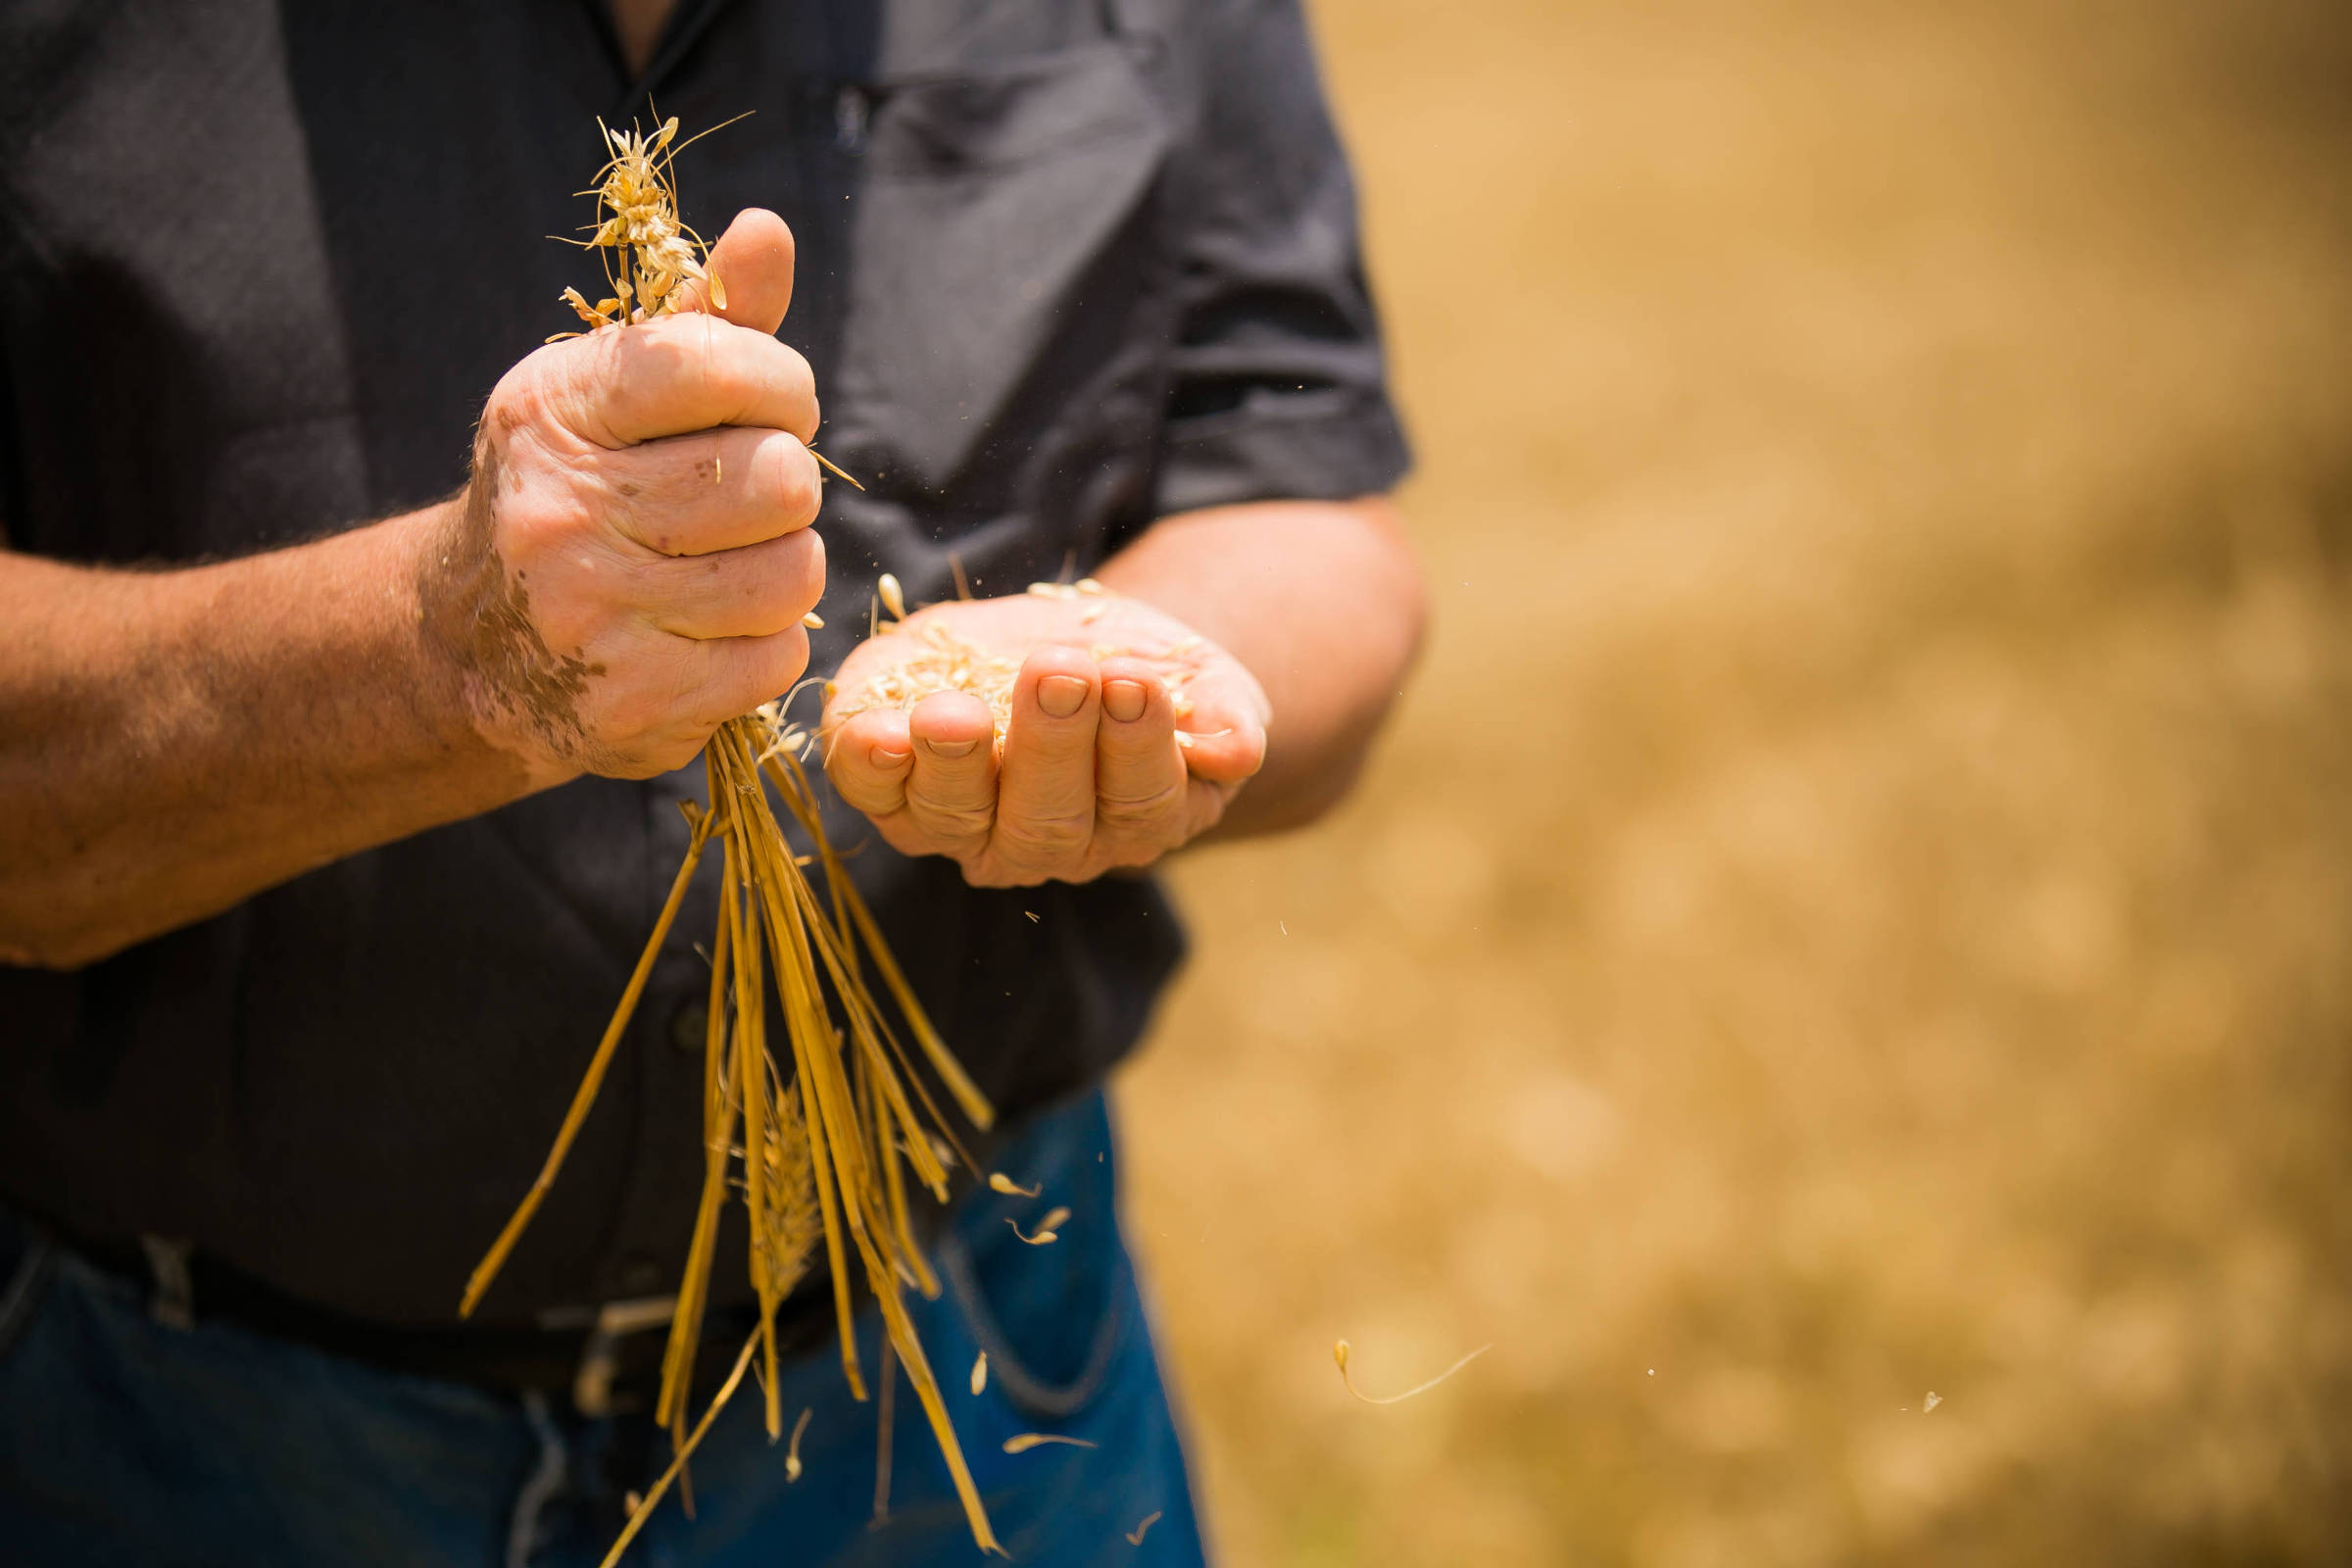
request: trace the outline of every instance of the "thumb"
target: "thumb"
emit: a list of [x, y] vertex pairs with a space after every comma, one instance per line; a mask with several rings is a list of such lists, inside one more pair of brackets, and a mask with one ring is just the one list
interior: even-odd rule
[[[763, 209], [748, 209], [739, 213], [710, 252], [706, 269], [719, 286], [714, 290], [699, 279], [681, 285], [673, 310], [706, 312], [730, 322], [772, 335], [784, 320], [792, 295], [796, 246], [789, 227], [777, 214]], [[725, 303], [713, 305], [713, 295]]]

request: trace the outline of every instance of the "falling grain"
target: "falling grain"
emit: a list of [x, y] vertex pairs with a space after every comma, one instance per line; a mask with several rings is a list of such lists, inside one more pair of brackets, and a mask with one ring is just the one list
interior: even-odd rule
[[1034, 1235], [1023, 1233], [1017, 1221], [1007, 1218], [1005, 1222], [1022, 1242], [1032, 1246], [1049, 1246], [1057, 1240], [1057, 1227], [1069, 1218], [1069, 1209], [1056, 1207], [1047, 1214]]
[[785, 1463], [787, 1484], [797, 1482], [803, 1473], [803, 1462], [799, 1454], [800, 1443], [812, 1415], [812, 1407], [805, 1407], [793, 1427]]
[[1350, 1345], [1344, 1339], [1336, 1342], [1334, 1355], [1347, 1390], [1358, 1399], [1369, 1404], [1393, 1404], [1419, 1395], [1446, 1381], [1492, 1348], [1491, 1344], [1482, 1346], [1469, 1352], [1440, 1374], [1413, 1388], [1394, 1396], [1376, 1396], [1365, 1395], [1354, 1385], [1349, 1368]]

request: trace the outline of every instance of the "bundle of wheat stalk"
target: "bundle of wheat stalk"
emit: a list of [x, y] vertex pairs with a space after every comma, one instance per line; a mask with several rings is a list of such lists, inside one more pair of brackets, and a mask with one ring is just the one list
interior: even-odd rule
[[[927, 1019], [825, 834], [805, 757], [808, 737], [786, 721], [782, 700], [721, 725], [704, 750], [710, 807], [684, 807], [691, 830], [686, 857], [537, 1179], [469, 1280], [460, 1311], [470, 1315], [539, 1206], [587, 1116], [708, 845], [721, 845], [720, 913], [712, 944], [704, 1089], [705, 1179], [665, 1354], [656, 1415], [673, 1436], [674, 1460], [633, 1511], [605, 1562], [616, 1562], [753, 1364], [759, 1365], [770, 1439], [782, 1435], [775, 1317], [823, 1240], [846, 1375], [855, 1396], [866, 1397], [854, 1334], [850, 1252], [855, 1251], [887, 1332], [885, 1358], [903, 1366], [929, 1418], [979, 1546], [1000, 1551], [902, 1294], [908, 1283], [935, 1298], [940, 1288], [913, 1236], [903, 1160], [937, 1200], [946, 1202], [951, 1158], [976, 1172], [867, 981], [869, 963], [921, 1054], [970, 1124], [987, 1130], [994, 1112]], [[721, 309], [725, 298], [701, 240], [679, 222], [671, 172], [677, 121], [649, 135], [607, 130], [612, 155], [594, 189], [600, 220], [588, 244], [604, 257], [611, 295], [593, 307], [573, 289], [564, 295], [592, 330], [620, 330], [673, 310], [691, 279]], [[749, 1216], [749, 1269], [760, 1323], [701, 1419], [688, 1429], [689, 1387], [710, 1294], [721, 1206], [739, 1189]], [[780, 1001], [788, 1059], [780, 1060], [765, 1030], [769, 987]], [[766, 788], [813, 849], [808, 858], [795, 856]], [[824, 875], [822, 900], [802, 868], [812, 858]]]

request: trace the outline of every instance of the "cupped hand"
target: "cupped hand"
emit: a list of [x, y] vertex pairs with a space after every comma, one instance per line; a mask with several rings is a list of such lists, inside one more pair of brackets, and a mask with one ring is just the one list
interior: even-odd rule
[[647, 777], [689, 762], [715, 726], [789, 689], [807, 664], [804, 619], [824, 587], [823, 546], [810, 528], [821, 499], [818, 467], [808, 449], [820, 414], [808, 363], [773, 336], [790, 303], [794, 260], [791, 233], [772, 212], [740, 214], [710, 257], [727, 302], [714, 309], [697, 284], [681, 292], [678, 313], [548, 345], [517, 364], [493, 390], [479, 424], [468, 491], [450, 510], [419, 585], [425, 633], [458, 667], [476, 727], [549, 782], [584, 771]]
[[[1148, 604], [1111, 593], [1064, 598], [1033, 595], [934, 605], [852, 652], [834, 682], [822, 721], [827, 772], [844, 799], [872, 819], [887, 843], [905, 854], [952, 857], [974, 886], [1027, 886], [1051, 880], [1084, 882], [1114, 868], [1145, 866], [1210, 828], [1264, 759], [1269, 709], [1259, 682], [1232, 656]], [[874, 699], [877, 679], [936, 660], [942, 637], [1016, 667], [1001, 739], [990, 702], [961, 690], [935, 691], [907, 706]]]

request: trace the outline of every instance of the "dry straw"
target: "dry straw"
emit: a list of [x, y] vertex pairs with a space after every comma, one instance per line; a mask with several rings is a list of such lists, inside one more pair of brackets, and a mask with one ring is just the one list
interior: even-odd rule
[[[856, 1397], [866, 1396], [853, 1333], [852, 1253], [879, 1306], [887, 1337], [884, 1360], [902, 1363], [937, 1437], [978, 1545], [1000, 1551], [903, 1296], [907, 1283], [936, 1298], [940, 1286], [913, 1238], [905, 1167], [943, 1204], [952, 1157], [975, 1169], [913, 1064], [909, 1040], [974, 1128], [989, 1128], [994, 1112], [927, 1018], [824, 832], [805, 757], [808, 736], [786, 722], [781, 701], [721, 725], [704, 750], [710, 807], [683, 807], [691, 831], [686, 857], [538, 1177], [469, 1281], [460, 1311], [471, 1314], [537, 1209], [587, 1117], [699, 862], [713, 840], [721, 850], [720, 914], [712, 942], [704, 1090], [705, 1180], [663, 1364], [656, 1417], [671, 1431], [676, 1457], [637, 1507], [605, 1561], [616, 1562], [749, 1369], [757, 1368], [770, 1440], [782, 1436], [775, 1316], [822, 1243], [829, 1267], [845, 1375]], [[691, 282], [722, 309], [725, 297], [701, 239], [679, 222], [671, 164], [680, 146], [674, 118], [651, 134], [606, 130], [612, 157], [599, 177], [593, 248], [604, 262], [610, 294], [593, 306], [574, 289], [564, 296], [592, 330], [621, 330], [674, 310]], [[691, 1378], [710, 1292], [720, 1211], [731, 1190], [739, 1192], [750, 1216], [749, 1278], [760, 1304], [760, 1324], [701, 1419], [688, 1428]], [[769, 791], [808, 843], [825, 885], [820, 899], [772, 806]], [[786, 1027], [781, 1052], [768, 1037], [766, 997], [773, 990]], [[868, 976], [877, 976], [905, 1031], [893, 1025]], [[798, 1427], [788, 1467], [797, 1472]]]

